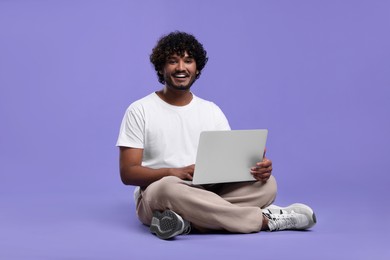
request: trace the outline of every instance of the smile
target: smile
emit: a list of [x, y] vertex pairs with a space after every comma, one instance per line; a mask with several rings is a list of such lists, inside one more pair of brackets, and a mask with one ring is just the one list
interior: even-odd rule
[[177, 73], [179, 74], [174, 74], [173, 77], [178, 78], [184, 78], [188, 77], [188, 75], [183, 73]]

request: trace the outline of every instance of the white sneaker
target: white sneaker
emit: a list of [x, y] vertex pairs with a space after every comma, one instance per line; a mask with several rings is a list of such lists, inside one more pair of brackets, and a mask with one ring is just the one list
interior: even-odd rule
[[150, 231], [155, 234], [161, 239], [169, 239], [182, 234], [188, 234], [191, 230], [191, 226], [189, 222], [185, 220], [178, 214], [171, 210], [165, 210], [164, 212], [154, 211], [152, 221], [150, 227]]
[[269, 207], [263, 209], [263, 215], [269, 219], [268, 224], [270, 231], [285, 230], [304, 230], [310, 228], [316, 224], [316, 218], [315, 214], [312, 209], [308, 206], [304, 204], [299, 203], [295, 203], [286, 207], [282, 207], [274, 205], [270, 205]]

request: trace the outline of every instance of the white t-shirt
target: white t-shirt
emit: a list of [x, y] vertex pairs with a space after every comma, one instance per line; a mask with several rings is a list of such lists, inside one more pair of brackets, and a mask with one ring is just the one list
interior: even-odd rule
[[121, 146], [143, 149], [143, 154], [142, 165], [149, 168], [182, 167], [187, 166], [195, 163], [197, 149], [200, 133], [207, 130], [230, 130], [229, 124], [225, 116], [219, 107], [212, 102], [199, 98], [194, 95], [192, 100], [187, 106], [174, 106], [167, 103], [160, 98], [155, 92], [133, 103], [128, 107], [121, 124], [119, 136], [116, 145]]
[[195, 163], [196, 153], [198, 146], [200, 132], [207, 130], [230, 130], [229, 123], [219, 107], [213, 103], [197, 97], [194, 94], [192, 100], [187, 106], [174, 106], [167, 103], [160, 98], [155, 92], [130, 105], [123, 118], [119, 134], [118, 140], [116, 145], [144, 149], [142, 161], [142, 165], [151, 168], [176, 167], [183, 167]]

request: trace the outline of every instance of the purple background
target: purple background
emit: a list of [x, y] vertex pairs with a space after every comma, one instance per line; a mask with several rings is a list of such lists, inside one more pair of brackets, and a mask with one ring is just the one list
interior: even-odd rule
[[[44, 1], [0, 0], [0, 259], [138, 259], [145, 257], [198, 259], [222, 256], [251, 259], [374, 259], [389, 259], [390, 224], [389, 220], [390, 119], [390, 1], [362, 1], [206, 1], [157, 0], [135, 1]], [[147, 227], [141, 225], [135, 217], [132, 189], [121, 184], [118, 171], [118, 150], [115, 145], [121, 119], [128, 105], [135, 100], [161, 88], [147, 58], [158, 37], [173, 30], [182, 30], [195, 34], [209, 52], [210, 60], [198, 82], [194, 86], [194, 93], [219, 105], [227, 116], [233, 129], [269, 128], [268, 157], [274, 161], [274, 172], [279, 184], [277, 203], [284, 205], [298, 201], [311, 205], [317, 211], [318, 223], [311, 232], [284, 232], [243, 235], [211, 234], [179, 237], [174, 241], [162, 241], [149, 234]]]

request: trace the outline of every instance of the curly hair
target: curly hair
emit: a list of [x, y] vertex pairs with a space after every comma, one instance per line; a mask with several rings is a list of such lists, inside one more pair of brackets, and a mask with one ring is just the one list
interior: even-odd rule
[[164, 76], [160, 73], [169, 57], [176, 54], [182, 57], [184, 56], [185, 52], [195, 60], [198, 72], [200, 72], [196, 75], [196, 79], [198, 79], [200, 75], [202, 70], [205, 66], [208, 60], [207, 53], [203, 46], [193, 35], [184, 32], [176, 31], [166, 35], [162, 36], [158, 41], [155, 47], [154, 47], [150, 56], [150, 60], [153, 65], [158, 77], [159, 83], [165, 84]]

